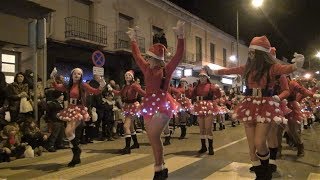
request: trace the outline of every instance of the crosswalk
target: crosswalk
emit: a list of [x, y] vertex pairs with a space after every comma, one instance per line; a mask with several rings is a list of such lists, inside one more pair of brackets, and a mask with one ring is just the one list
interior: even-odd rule
[[[4, 167], [0, 168], [0, 178], [9, 179], [16, 179], [26, 177], [32, 177], [27, 179], [39, 180], [46, 179], [93, 179], [101, 178], [106, 179], [122, 180], [131, 179], [151, 179], [153, 175], [153, 170], [152, 155], [148, 154], [133, 153], [129, 155], [119, 155], [107, 156], [100, 153], [95, 153], [84, 150], [81, 156], [83, 163], [73, 168], [62, 167], [58, 169], [44, 173], [45, 165], [54, 163], [59, 164], [67, 164], [71, 158], [71, 154], [61, 154], [57, 157], [32, 163], [31, 167], [27, 165], [22, 168], [17, 168], [13, 169]], [[210, 164], [210, 159], [207, 155], [202, 157], [192, 156], [173, 155], [166, 157], [166, 167], [168, 167], [170, 173], [169, 178], [170, 180], [170, 174], [174, 174], [176, 178], [178, 174], [181, 179], [188, 179], [188, 172], [196, 171], [196, 168], [204, 168], [198, 166], [201, 164]], [[248, 180], [256, 178], [254, 174], [248, 171], [251, 164], [239, 162], [228, 162], [219, 169], [217, 170], [208, 171], [197, 179], [206, 179], [204, 180], [217, 179]], [[310, 173], [307, 180], [320, 180], [320, 174], [316, 173]], [[128, 167], [134, 163], [134, 164], [138, 165], [128, 170], [123, 170], [123, 167]], [[34, 176], [30, 176], [30, 172], [34, 171], [40, 171], [41, 173], [35, 173]], [[32, 168], [32, 167], [39, 167], [44, 166], [44, 170], [40, 168], [36, 170]], [[95, 161], [86, 161], [89, 159], [95, 158]], [[142, 167], [138, 166], [140, 164], [144, 164]], [[212, 162], [212, 165], [218, 161]], [[122, 174], [118, 172], [125, 172]]]

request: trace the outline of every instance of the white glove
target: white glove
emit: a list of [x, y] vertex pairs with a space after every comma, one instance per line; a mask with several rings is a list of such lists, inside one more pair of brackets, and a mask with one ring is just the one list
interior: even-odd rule
[[113, 91], [113, 89], [110, 84], [107, 85], [108, 91]]
[[278, 95], [274, 95], [273, 97], [272, 95], [273, 100], [276, 102], [280, 102], [280, 99]]
[[185, 22], [183, 21], [178, 20], [176, 27], [173, 27], [173, 29], [175, 33], [178, 37], [180, 39], [184, 38], [184, 26]]
[[96, 109], [94, 106], [92, 109], [92, 113], [91, 111], [92, 115], [92, 121], [95, 122], [96, 122], [98, 118], [98, 114], [96, 113]]
[[314, 93], [313, 98], [318, 99], [320, 99], [320, 94], [315, 94]]
[[304, 59], [305, 59], [303, 55], [301, 54], [299, 54], [295, 52], [294, 55], [294, 59], [293, 57], [292, 62], [294, 62], [298, 68], [302, 68], [302, 67], [304, 63]]
[[53, 79], [54, 79], [57, 74], [57, 71], [56, 66], [52, 71], [50, 75], [50, 78]]
[[106, 80], [105, 82], [104, 78], [102, 78], [99, 83], [101, 88], [104, 88], [106, 85]]
[[128, 35], [131, 41], [135, 41], [137, 36], [137, 30], [140, 28], [137, 26], [134, 28], [128, 28], [128, 31], [126, 32]]

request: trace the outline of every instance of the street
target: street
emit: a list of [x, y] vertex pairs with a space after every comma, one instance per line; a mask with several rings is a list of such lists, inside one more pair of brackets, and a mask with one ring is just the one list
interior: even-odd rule
[[[0, 178], [7, 179], [151, 179], [153, 176], [153, 160], [152, 151], [145, 134], [139, 134], [140, 149], [134, 149], [130, 155], [120, 155], [116, 152], [124, 146], [124, 140], [120, 138], [112, 142], [108, 141], [102, 142], [97, 141], [92, 144], [82, 145], [81, 164], [73, 168], [66, 167], [66, 164], [71, 160], [72, 154], [69, 149], [64, 150], [60, 150], [54, 153], [45, 152], [42, 156], [30, 159], [21, 159], [6, 163], [0, 163]], [[250, 163], [246, 138], [244, 132], [243, 125], [232, 127], [227, 123], [225, 130], [214, 132], [214, 138], [215, 156], [209, 156], [206, 154], [199, 156], [196, 152], [200, 147], [198, 128], [197, 126], [193, 126], [188, 129], [187, 139], [182, 140], [178, 140], [180, 130], [176, 129], [175, 133], [170, 145], [165, 147], [165, 153], [166, 165], [169, 170], [169, 179], [254, 179], [255, 175], [249, 172]], [[296, 151], [289, 150], [288, 146], [283, 142], [283, 148], [282, 157], [278, 162], [278, 166], [279, 172], [273, 174], [273, 179], [292, 179], [297, 180], [310, 179], [320, 179], [320, 143], [319, 139], [320, 125], [317, 123], [310, 129], [303, 131], [303, 138], [305, 146], [305, 156], [301, 158], [296, 158]]]

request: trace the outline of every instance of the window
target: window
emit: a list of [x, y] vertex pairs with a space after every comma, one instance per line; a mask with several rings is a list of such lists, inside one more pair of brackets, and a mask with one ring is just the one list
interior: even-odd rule
[[210, 59], [211, 63], [215, 63], [215, 44], [211, 43], [210, 44]]
[[133, 20], [135, 20], [131, 17], [121, 13], [119, 13], [119, 30], [124, 31], [126, 32], [128, 28], [129, 27], [133, 27]]
[[4, 74], [6, 78], [6, 82], [8, 83], [12, 83], [14, 79], [15, 74], [17, 69], [17, 55], [8, 53], [0, 53], [1, 55], [1, 70]]
[[196, 61], [202, 61], [202, 39], [200, 37], [196, 37]]
[[126, 48], [126, 49], [130, 47], [129, 44], [130, 41], [128, 35], [126, 34], [128, 27], [133, 27], [133, 21], [134, 19], [132, 17], [125, 15], [121, 13], [119, 13], [119, 21], [118, 28], [119, 26], [119, 31], [117, 31], [115, 35], [116, 37], [116, 48]]
[[223, 49], [223, 66], [226, 67], [227, 63], [227, 51], [224, 47]]
[[153, 40], [153, 44], [157, 43], [161, 43], [162, 44], [167, 48], [167, 40], [165, 36], [165, 34], [163, 30], [163, 29], [160, 28], [156, 26], [152, 26], [152, 30], [153, 38], [152, 36]]

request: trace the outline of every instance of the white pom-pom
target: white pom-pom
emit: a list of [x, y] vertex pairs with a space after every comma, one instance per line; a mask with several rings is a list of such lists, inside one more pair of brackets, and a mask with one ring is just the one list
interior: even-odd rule
[[266, 101], [267, 100], [262, 100], [262, 103], [265, 103]]
[[245, 114], [248, 116], [250, 115], [250, 110], [246, 110]]
[[269, 104], [272, 105], [275, 103], [273, 101], [269, 101]]
[[271, 114], [272, 113], [266, 112], [266, 116], [270, 116]]
[[152, 94], [152, 97], [155, 97], [156, 95], [157, 94]]
[[247, 101], [251, 101], [251, 98], [247, 98]]
[[250, 117], [249, 115], [248, 120], [251, 121], [252, 119], [251, 115]]

